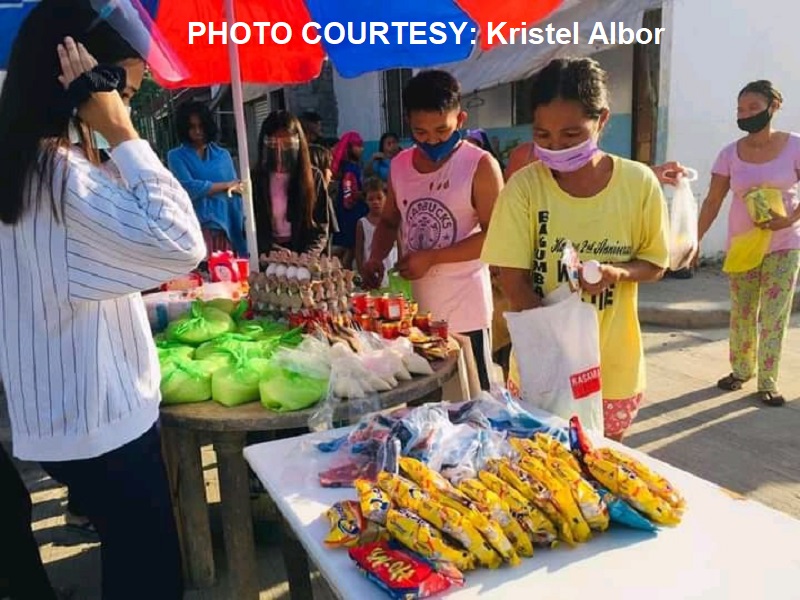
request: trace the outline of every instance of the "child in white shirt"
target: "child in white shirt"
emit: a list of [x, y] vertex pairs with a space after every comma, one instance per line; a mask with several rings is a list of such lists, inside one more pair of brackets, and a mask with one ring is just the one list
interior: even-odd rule
[[[367, 216], [361, 218], [357, 223], [356, 236], [356, 263], [358, 272], [361, 272], [362, 265], [369, 260], [375, 231], [380, 221], [384, 204], [387, 198], [387, 184], [378, 177], [372, 177], [364, 182], [363, 187], [367, 204], [369, 209]], [[398, 250], [396, 240], [394, 245], [384, 260], [384, 271], [382, 287], [386, 287], [388, 283], [388, 273], [398, 261]]]

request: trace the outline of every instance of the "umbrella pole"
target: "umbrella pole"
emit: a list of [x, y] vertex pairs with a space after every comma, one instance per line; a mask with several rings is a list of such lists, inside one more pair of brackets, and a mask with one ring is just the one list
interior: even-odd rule
[[[250, 256], [249, 260], [251, 274], [259, 271], [259, 259], [253, 205], [252, 182], [250, 176], [250, 168], [246, 127], [243, 101], [242, 80], [238, 48], [238, 44], [228, 43], [231, 78], [231, 87], [239, 158], [240, 178], [243, 185], [243, 199], [245, 214], [245, 224], [247, 245]], [[235, 22], [234, 5], [234, 0], [224, 0], [225, 14], [229, 27]]]

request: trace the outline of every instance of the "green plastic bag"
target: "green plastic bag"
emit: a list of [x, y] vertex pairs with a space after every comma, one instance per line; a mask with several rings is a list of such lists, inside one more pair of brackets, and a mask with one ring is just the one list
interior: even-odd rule
[[193, 359], [195, 350], [193, 347], [182, 344], [172, 343], [167, 343], [156, 347], [158, 356], [161, 361], [174, 357], [186, 359]]
[[220, 368], [219, 364], [212, 361], [197, 361], [173, 357], [166, 365], [162, 365], [162, 374], [160, 386], [163, 404], [167, 405], [202, 402], [210, 400], [212, 396], [212, 377], [214, 372]]
[[268, 320], [248, 320], [240, 322], [237, 329], [237, 333], [247, 337], [254, 341], [260, 341], [282, 336], [288, 331], [285, 325]]
[[246, 336], [238, 333], [227, 333], [215, 339], [200, 345], [195, 352], [195, 359], [205, 359], [214, 355], [223, 355], [230, 357], [232, 353], [236, 355], [242, 354], [247, 358], [260, 358], [264, 356], [262, 345]]
[[393, 269], [388, 272], [388, 286], [380, 290], [382, 293], [397, 294], [402, 294], [408, 301], [413, 301], [413, 295], [411, 282], [401, 277], [398, 271]]
[[225, 298], [217, 298], [205, 302], [205, 306], [211, 307], [230, 315], [235, 320], [240, 319], [248, 309], [248, 305], [247, 300], [244, 299], [237, 301]]
[[328, 366], [320, 364], [316, 366], [310, 361], [301, 362], [293, 360], [294, 352], [288, 351], [276, 355], [260, 383], [260, 398], [262, 406], [276, 412], [288, 412], [306, 409], [316, 404], [326, 397], [328, 391], [330, 372]]
[[169, 324], [165, 335], [168, 340], [196, 346], [230, 332], [235, 329], [235, 323], [230, 315], [218, 309], [205, 305], [201, 300], [196, 300], [193, 304], [189, 314]]
[[270, 363], [268, 359], [258, 358], [246, 358], [243, 354], [239, 353], [232, 364], [221, 368], [214, 373], [211, 384], [211, 398], [222, 405], [232, 407], [256, 401], [260, 398], [259, 384], [264, 375], [268, 371]]

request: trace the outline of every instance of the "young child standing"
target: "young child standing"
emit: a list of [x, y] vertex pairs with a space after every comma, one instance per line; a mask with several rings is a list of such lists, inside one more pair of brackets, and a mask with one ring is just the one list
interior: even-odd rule
[[[378, 177], [372, 177], [365, 181], [363, 187], [366, 198], [366, 203], [369, 211], [367, 215], [358, 221], [356, 232], [356, 248], [355, 257], [357, 269], [361, 272], [363, 265], [370, 259], [375, 232], [380, 222], [382, 213], [387, 197], [387, 184]], [[396, 242], [383, 262], [384, 273], [381, 287], [386, 287], [388, 283], [388, 271], [394, 267], [398, 260], [398, 250]]]
[[482, 388], [490, 389], [489, 367], [491, 363], [491, 331], [493, 307], [489, 268], [479, 260], [495, 201], [504, 183], [499, 165], [488, 152], [462, 140], [461, 131], [468, 114], [462, 109], [460, 84], [446, 71], [428, 70], [419, 73], [409, 81], [403, 93], [403, 103], [415, 143], [413, 148], [400, 152], [392, 161], [387, 198], [380, 221], [375, 233], [370, 256], [361, 269], [366, 284], [378, 285], [384, 274], [383, 261], [389, 254], [398, 233], [402, 231], [402, 257], [398, 263], [399, 275], [411, 281], [414, 297], [422, 310], [431, 311], [436, 318], [447, 320], [450, 331], [470, 338]]
[[363, 139], [357, 132], [351, 131], [344, 134], [333, 150], [333, 158], [332, 171], [338, 183], [335, 206], [336, 210], [335, 214], [339, 230], [333, 237], [333, 254], [339, 257], [346, 269], [352, 269], [355, 250], [355, 238], [356, 226], [360, 218], [364, 217], [367, 213], [362, 184], [362, 177], [361, 158], [363, 151]]

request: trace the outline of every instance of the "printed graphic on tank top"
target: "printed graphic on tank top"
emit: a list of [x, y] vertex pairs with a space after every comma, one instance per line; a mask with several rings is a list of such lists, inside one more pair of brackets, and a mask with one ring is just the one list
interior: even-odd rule
[[[434, 173], [420, 173], [413, 165], [413, 148], [402, 151], [392, 160], [392, 185], [398, 208], [401, 214], [401, 235], [403, 254], [448, 248], [481, 231], [478, 216], [472, 202], [473, 181], [479, 161], [487, 153], [474, 145], [462, 142], [449, 159]], [[421, 310], [430, 310], [436, 319], [446, 319], [452, 332], [463, 333], [491, 327], [492, 299], [489, 268], [477, 260], [435, 265], [423, 278], [412, 282], [412, 289]]]

